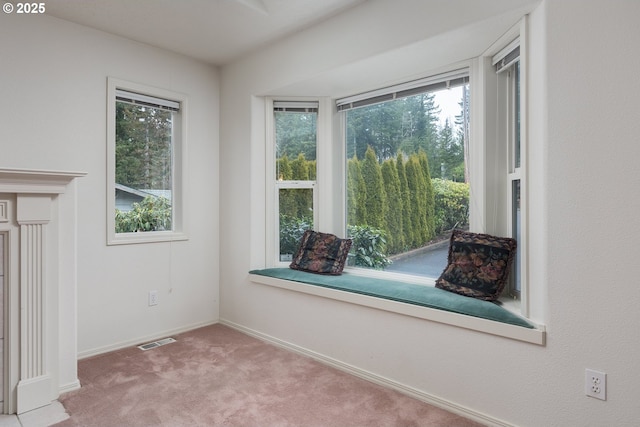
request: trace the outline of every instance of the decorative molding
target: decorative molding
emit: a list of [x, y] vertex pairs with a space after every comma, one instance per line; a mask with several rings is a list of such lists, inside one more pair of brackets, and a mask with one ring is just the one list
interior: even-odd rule
[[[20, 337], [21, 341], [20, 362], [20, 380], [17, 391], [18, 395], [18, 414], [49, 404], [51, 400], [51, 379], [48, 371], [47, 360], [46, 307], [47, 298], [46, 291], [46, 226], [44, 222], [40, 224], [20, 224], [20, 274], [21, 320]], [[45, 196], [41, 198], [50, 201], [50, 196]]]
[[56, 194], [60, 194], [65, 192], [67, 186], [73, 179], [85, 176], [85, 172], [52, 171], [48, 170], [34, 170], [14, 168], [0, 168], [0, 192], [21, 193]]
[[[47, 266], [47, 257], [59, 261], [55, 253], [47, 252], [58, 246], [57, 240], [47, 245], [49, 234], [48, 225], [53, 218], [53, 201], [58, 195], [66, 192], [69, 184], [76, 178], [86, 176], [85, 172], [73, 172], [8, 168], [0, 168], [0, 193], [16, 194], [16, 217], [12, 219], [19, 228], [19, 239], [12, 245], [20, 256], [15, 275], [16, 279], [9, 282], [11, 295], [18, 295], [7, 308], [7, 325], [10, 351], [5, 361], [9, 382], [5, 382], [5, 412], [19, 414], [48, 405], [57, 398], [59, 385], [55, 384], [60, 370], [55, 341], [59, 339], [60, 331], [56, 323], [48, 323], [50, 314], [47, 309], [57, 300], [57, 278]], [[0, 221], [9, 222], [9, 201], [0, 200]], [[57, 230], [51, 236], [56, 239], [65, 230]], [[59, 228], [60, 224], [56, 222], [53, 226]]]
[[8, 201], [6, 200], [0, 200], [0, 223], [8, 222], [9, 221], [8, 214]]

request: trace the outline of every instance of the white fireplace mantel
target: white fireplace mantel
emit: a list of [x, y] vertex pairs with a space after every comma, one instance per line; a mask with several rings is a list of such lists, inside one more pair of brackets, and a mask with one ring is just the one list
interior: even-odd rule
[[73, 179], [87, 175], [83, 172], [77, 172], [23, 169], [13, 168], [0, 168], [0, 193], [27, 193], [50, 194], [60, 194], [65, 192], [68, 185]]
[[[10, 255], [19, 261], [14, 264], [13, 273], [11, 267], [5, 294], [9, 334], [5, 339], [6, 359], [9, 376], [5, 380], [5, 407], [3, 412], [22, 413], [48, 404], [57, 398], [60, 388], [73, 387], [68, 384], [60, 387], [61, 376], [60, 369], [65, 369], [63, 365], [75, 363], [74, 357], [60, 356], [65, 346], [77, 338], [66, 331], [76, 331], [75, 315], [69, 316], [69, 311], [75, 312], [75, 306], [59, 306], [58, 302], [75, 301], [76, 242], [74, 231], [76, 219], [76, 188], [72, 181], [87, 174], [80, 172], [0, 168], [0, 194], [8, 194], [7, 200], [0, 202], [4, 210], [3, 221], [10, 237]], [[74, 236], [70, 239], [59, 240], [60, 236]], [[57, 196], [66, 193], [64, 200]], [[8, 208], [13, 203], [15, 208]]]

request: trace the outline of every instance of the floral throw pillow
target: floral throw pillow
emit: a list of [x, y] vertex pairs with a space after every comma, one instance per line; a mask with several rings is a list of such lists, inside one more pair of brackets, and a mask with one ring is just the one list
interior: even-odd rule
[[516, 250], [517, 245], [516, 240], [509, 238], [496, 237], [491, 235], [474, 233], [461, 230], [454, 230], [451, 235], [447, 266], [436, 282], [436, 287], [442, 289], [474, 298], [490, 301], [494, 301], [498, 299], [508, 279], [510, 269]]
[[291, 262], [290, 268], [319, 274], [338, 275], [342, 273], [352, 241], [349, 239], [341, 239], [332, 234], [317, 232], [308, 229], [303, 235], [298, 249]]

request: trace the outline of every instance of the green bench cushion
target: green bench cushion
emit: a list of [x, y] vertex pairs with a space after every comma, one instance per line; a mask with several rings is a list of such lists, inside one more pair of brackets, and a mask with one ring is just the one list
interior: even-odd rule
[[267, 268], [269, 269], [251, 270], [250, 274], [265, 276], [318, 286], [375, 297], [462, 314], [533, 329], [533, 325], [524, 319], [494, 303], [460, 295], [430, 286], [419, 285], [384, 279], [366, 277], [345, 273], [339, 276], [322, 275], [299, 271], [288, 268]]

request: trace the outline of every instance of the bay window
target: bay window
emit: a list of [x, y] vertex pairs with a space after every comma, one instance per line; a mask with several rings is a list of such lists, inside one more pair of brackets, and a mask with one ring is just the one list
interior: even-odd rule
[[346, 97], [296, 100], [266, 98], [267, 257], [265, 267], [286, 267], [295, 251], [300, 237], [307, 228], [353, 239], [345, 273], [384, 278], [394, 281], [432, 285], [446, 267], [450, 234], [454, 228], [515, 238], [518, 246], [509, 285], [501, 300], [504, 307], [527, 316], [527, 247], [526, 68], [524, 39], [526, 20], [480, 56], [423, 78]]

